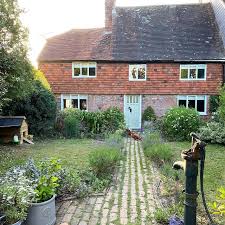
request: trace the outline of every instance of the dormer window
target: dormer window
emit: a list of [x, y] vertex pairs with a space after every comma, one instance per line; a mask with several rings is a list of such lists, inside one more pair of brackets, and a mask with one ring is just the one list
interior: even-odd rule
[[97, 65], [95, 62], [73, 62], [72, 65], [72, 77], [75, 78], [79, 77], [83, 78], [92, 77], [96, 77]]
[[192, 64], [190, 65], [181, 65], [180, 68], [180, 80], [206, 80], [206, 65], [204, 64], [198, 64], [194, 65]]
[[139, 81], [146, 80], [146, 64], [136, 64], [134, 65], [129, 65], [129, 80], [132, 81], [136, 81], [141, 80]]

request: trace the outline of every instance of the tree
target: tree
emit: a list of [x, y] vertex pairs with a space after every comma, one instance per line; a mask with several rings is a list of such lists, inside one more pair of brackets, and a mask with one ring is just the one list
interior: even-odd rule
[[22, 97], [29, 93], [32, 89], [33, 73], [32, 66], [27, 57], [27, 49], [28, 32], [23, 26], [20, 20], [20, 15], [22, 11], [19, 7], [17, 0], [0, 0], [0, 112], [5, 103], [6, 104], [9, 100], [10, 101], [14, 98]]
[[45, 88], [40, 81], [34, 81], [34, 90], [29, 94], [22, 98], [18, 99], [19, 98], [14, 98], [8, 105], [3, 108], [3, 115], [17, 115], [26, 116], [28, 122], [29, 128], [29, 133], [39, 136], [50, 135], [53, 130], [55, 122], [56, 114], [56, 101], [54, 96], [51, 91]]

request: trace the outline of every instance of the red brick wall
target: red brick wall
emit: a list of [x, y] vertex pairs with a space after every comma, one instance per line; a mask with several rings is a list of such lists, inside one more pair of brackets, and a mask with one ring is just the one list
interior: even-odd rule
[[72, 78], [72, 63], [42, 63], [38, 66], [45, 74], [55, 94], [63, 93], [96, 94], [102, 95], [113, 94], [206, 94], [210, 95], [218, 93], [218, 89], [222, 82], [222, 64], [212, 64], [214, 63], [207, 64], [207, 81], [179, 81], [180, 71], [180, 64], [162, 64], [147, 64], [147, 81], [129, 81], [128, 72], [129, 74], [129, 65], [126, 63], [97, 63], [97, 78]]

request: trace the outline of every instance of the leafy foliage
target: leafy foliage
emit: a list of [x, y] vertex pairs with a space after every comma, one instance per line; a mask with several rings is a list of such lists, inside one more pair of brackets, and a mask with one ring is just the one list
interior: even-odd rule
[[58, 114], [57, 119], [56, 127], [58, 131], [62, 133], [66, 137], [81, 137], [86, 136], [86, 137], [98, 135], [105, 135], [116, 132], [115, 131], [124, 127], [124, 117], [122, 112], [118, 108], [114, 107], [102, 112], [89, 112], [71, 108], [66, 109]]
[[0, 178], [0, 211], [5, 213], [6, 219], [7, 224], [13, 224], [20, 220], [22, 221], [26, 219], [28, 209], [35, 195], [32, 182], [26, 177], [25, 170], [21, 170], [20, 168], [16, 168], [8, 172], [4, 176]]
[[36, 81], [34, 86], [35, 86], [34, 92], [25, 97], [21, 99], [14, 99], [8, 106], [4, 107], [3, 112], [6, 115], [15, 115], [20, 116], [18, 115], [26, 116], [28, 122], [29, 128], [30, 133], [41, 136], [42, 135], [48, 135], [53, 130], [56, 116], [56, 103], [54, 95], [48, 90], [44, 88], [40, 82]]
[[211, 95], [209, 99], [209, 109], [211, 113], [215, 113], [218, 109], [219, 105], [219, 96], [217, 95]]
[[89, 157], [90, 166], [95, 173], [96, 173], [97, 177], [105, 177], [109, 176], [113, 173], [121, 158], [121, 152], [116, 149], [101, 149], [92, 152]]
[[0, 96], [0, 109], [8, 102], [15, 98], [20, 98], [26, 95], [31, 92], [32, 87], [33, 75], [32, 67], [27, 57], [27, 31], [22, 25], [20, 18], [22, 11], [19, 7], [17, 0], [2, 0], [0, 3], [1, 20], [0, 27], [0, 44], [1, 42], [0, 51], [0, 87], [1, 91]]
[[220, 91], [219, 102], [219, 106], [218, 110], [219, 116], [221, 121], [225, 121], [225, 86], [223, 86]]
[[207, 126], [202, 126], [199, 130], [199, 135], [201, 139], [207, 142], [222, 144], [225, 144], [225, 127], [223, 123], [219, 122], [209, 122], [205, 125]]
[[40, 172], [40, 176], [38, 180], [37, 185], [35, 189], [35, 200], [38, 202], [43, 202], [48, 200], [52, 198], [56, 192], [56, 189], [59, 185], [59, 179], [58, 174], [61, 169], [61, 165], [57, 159], [52, 159], [48, 160], [45, 160], [41, 162], [39, 166]]
[[225, 216], [225, 188], [223, 187], [222, 187], [218, 189], [218, 193], [217, 194], [216, 199], [211, 205], [211, 209], [212, 207], [213, 214], [223, 216]]
[[150, 106], [149, 106], [144, 110], [143, 117], [143, 121], [153, 121], [157, 118], [156, 117], [155, 113], [152, 107]]
[[40, 82], [44, 88], [50, 91], [51, 89], [50, 85], [47, 80], [43, 72], [41, 72], [41, 71], [34, 68], [33, 67], [34, 79]]
[[201, 124], [201, 120], [199, 115], [197, 111], [195, 109], [191, 109], [182, 107], [175, 107], [168, 111], [163, 119], [162, 123], [163, 133], [167, 138], [171, 139], [182, 140], [186, 140], [190, 139], [190, 133], [193, 132], [197, 132]]

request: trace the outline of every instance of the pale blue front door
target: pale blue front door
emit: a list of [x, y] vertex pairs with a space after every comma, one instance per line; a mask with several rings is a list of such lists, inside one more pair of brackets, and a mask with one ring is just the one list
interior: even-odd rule
[[142, 101], [141, 95], [125, 95], [124, 98], [124, 111], [125, 117], [126, 127], [130, 129], [140, 129], [141, 127], [141, 99]]

